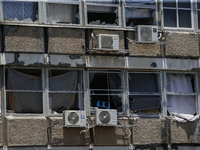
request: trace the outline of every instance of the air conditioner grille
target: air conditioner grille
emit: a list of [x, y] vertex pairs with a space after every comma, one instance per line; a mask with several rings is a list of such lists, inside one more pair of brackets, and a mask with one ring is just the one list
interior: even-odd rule
[[108, 124], [110, 122], [111, 118], [111, 116], [109, 112], [107, 111], [101, 111], [99, 114], [99, 118], [100, 122], [104, 124]]
[[141, 37], [141, 41], [152, 41], [152, 28], [150, 27], [141, 27], [140, 32]]
[[102, 36], [101, 41], [102, 48], [114, 49], [113, 48], [113, 37], [111, 36]]
[[74, 125], [78, 123], [79, 119], [79, 115], [75, 112], [70, 112], [72, 113], [69, 113], [68, 117], [68, 121], [69, 123]]

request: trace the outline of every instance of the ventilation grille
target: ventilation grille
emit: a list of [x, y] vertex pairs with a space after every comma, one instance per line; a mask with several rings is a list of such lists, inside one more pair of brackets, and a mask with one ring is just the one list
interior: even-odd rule
[[141, 27], [140, 29], [141, 41], [152, 41], [152, 28], [150, 27]]
[[68, 118], [67, 118], [69, 123], [73, 125], [77, 124], [79, 120], [79, 115], [75, 112], [71, 112], [70, 114], [69, 112]]
[[109, 112], [107, 111], [101, 111], [99, 114], [99, 119], [102, 124], [108, 124], [111, 120], [111, 116]]
[[101, 38], [101, 42], [102, 48], [114, 49], [113, 48], [113, 37], [111, 36], [102, 36]]

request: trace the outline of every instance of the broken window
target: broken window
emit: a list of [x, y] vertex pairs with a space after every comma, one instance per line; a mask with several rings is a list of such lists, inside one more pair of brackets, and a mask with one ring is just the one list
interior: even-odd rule
[[58, 113], [62, 113], [64, 109], [65, 110], [84, 110], [83, 93], [84, 95], [83, 86], [83, 72], [79, 70], [49, 70], [49, 101], [51, 113], [55, 114]]
[[192, 20], [191, 13], [192, 15], [191, 10], [192, 12], [191, 2], [190, 0], [163, 0], [164, 19], [164, 26], [167, 27], [185, 28], [192, 28], [192, 23], [191, 18]]
[[7, 102], [6, 105], [7, 109], [7, 113], [42, 113], [43, 111], [43, 104], [42, 95], [43, 89], [42, 91], [41, 76], [41, 69], [13, 69], [10, 68], [6, 69], [6, 98]]
[[169, 113], [176, 116], [177, 117], [180, 115], [184, 116], [184, 115], [188, 116], [189, 115], [194, 115], [197, 113], [196, 104], [197, 103], [196, 99], [198, 94], [197, 95], [196, 84], [196, 75], [194, 74], [173, 73], [168, 73], [167, 76], [167, 109]]
[[34, 2], [16, 1], [4, 0], [3, 2], [3, 6], [4, 20], [6, 21], [23, 22], [38, 22], [38, 2]]
[[[59, 23], [62, 24], [80, 24], [80, 16], [79, 5], [79, 1], [77, 0], [68, 0], [64, 2], [66, 3], [55, 3], [57, 2], [51, 3], [47, 3], [47, 22], [53, 24]], [[67, 4], [69, 2], [71, 3]]]
[[87, 24], [92, 25], [98, 25], [115, 26], [119, 26], [119, 0], [86, 0], [87, 22]]
[[122, 106], [122, 95], [123, 91], [121, 81], [122, 75], [120, 71], [116, 71], [112, 70], [114, 71], [90, 71], [89, 76], [90, 94], [91, 106], [93, 107], [97, 107], [103, 109], [117, 109], [118, 112], [122, 112], [123, 111]]
[[197, 0], [197, 7], [198, 19], [198, 29], [200, 29], [200, 0]]
[[138, 25], [156, 25], [156, 0], [125, 0], [125, 15], [126, 27], [134, 27]]
[[128, 74], [129, 100], [130, 113], [135, 114], [133, 113], [142, 114], [152, 114], [156, 115], [160, 113], [161, 94], [160, 79], [160, 74], [158, 73], [138, 72], [129, 72]]

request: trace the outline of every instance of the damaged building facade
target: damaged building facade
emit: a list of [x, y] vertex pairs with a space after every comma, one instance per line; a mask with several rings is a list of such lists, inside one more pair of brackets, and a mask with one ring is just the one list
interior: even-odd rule
[[0, 2], [0, 45], [1, 50], [0, 57], [1, 110], [0, 133], [0, 150], [62, 150], [66, 149], [73, 150], [156, 150], [200, 150], [200, 123], [199, 119], [200, 107], [200, 59], [199, 46], [200, 40], [199, 36], [200, 22], [200, 0], [44, 0], [40, 1], [36, 0], [5, 0]]

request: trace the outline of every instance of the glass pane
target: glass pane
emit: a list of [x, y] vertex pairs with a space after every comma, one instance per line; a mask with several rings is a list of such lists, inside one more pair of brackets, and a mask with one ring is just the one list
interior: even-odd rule
[[125, 0], [125, 3], [130, 4], [143, 5], [155, 5], [155, 0]]
[[192, 114], [196, 114], [196, 98], [195, 96], [181, 95], [167, 95], [167, 108], [170, 113], [175, 113]]
[[181, 8], [191, 8], [190, 1], [191, 0], [178, 0], [178, 7]]
[[167, 27], [176, 27], [177, 26], [176, 15], [176, 10], [164, 9], [164, 26]]
[[155, 10], [145, 9], [128, 8], [126, 8], [126, 9], [126, 26], [135, 27], [133, 26], [140, 25], [154, 25], [155, 19]]
[[198, 11], [198, 27], [200, 30], [200, 11]]
[[6, 72], [6, 82], [7, 80], [6, 89], [9, 90], [42, 90], [41, 79], [41, 70], [31, 69], [7, 69]]
[[86, 2], [91, 3], [96, 3], [109, 4], [119, 4], [119, 0], [86, 0]]
[[87, 5], [87, 14], [88, 24], [95, 25], [102, 25], [117, 26], [119, 25], [118, 14], [118, 8], [116, 7], [99, 6], [93, 6], [89, 5], [88, 7]]
[[3, 6], [4, 16], [5, 20], [12, 21], [20, 21], [25, 20], [23, 21], [31, 22], [38, 21], [38, 3], [36, 2], [27, 2], [11, 1], [5, 1], [3, 2]]
[[161, 98], [160, 96], [144, 95], [146, 96], [136, 95], [129, 95], [129, 100], [130, 112], [133, 113], [146, 113], [159, 114], [160, 110], [160, 104]]
[[179, 16], [179, 27], [190, 28], [191, 28], [191, 11], [187, 10], [178, 10]]
[[142, 73], [129, 73], [129, 92], [147, 92], [145, 93], [150, 92], [160, 92], [160, 79], [158, 74]]
[[188, 74], [167, 74], [167, 90], [170, 92], [174, 92], [189, 93], [193, 93], [195, 91], [194, 86], [195, 82], [194, 84], [194, 75]]
[[61, 70], [52, 70], [50, 71], [49, 72], [49, 90], [52, 91], [83, 91], [83, 86], [82, 71], [77, 71]]
[[176, 8], [176, 0], [163, 0], [163, 7], [172, 7]]
[[73, 24], [78, 24], [80, 23], [79, 19], [80, 21], [79, 11], [79, 7], [78, 5], [62, 4], [48, 3], [47, 6], [47, 22], [52, 23], [56, 23]]
[[42, 113], [43, 111], [43, 106], [42, 93], [38, 93], [24, 92], [8, 92], [6, 93], [7, 105], [7, 113]]
[[122, 94], [118, 94], [120, 95], [93, 95], [89, 96], [91, 97], [91, 103], [92, 107], [97, 107], [103, 109], [117, 109], [118, 112], [121, 112], [122, 110]]
[[119, 89], [123, 88], [121, 86], [121, 74], [117, 73], [90, 73], [89, 77], [90, 85], [90, 89]]
[[200, 9], [200, 0], [197, 0], [197, 9]]
[[51, 109], [51, 113], [55, 114], [58, 113], [62, 113], [64, 109], [65, 110], [82, 110], [84, 109], [83, 94], [84, 93], [50, 93], [49, 96], [49, 108]]

